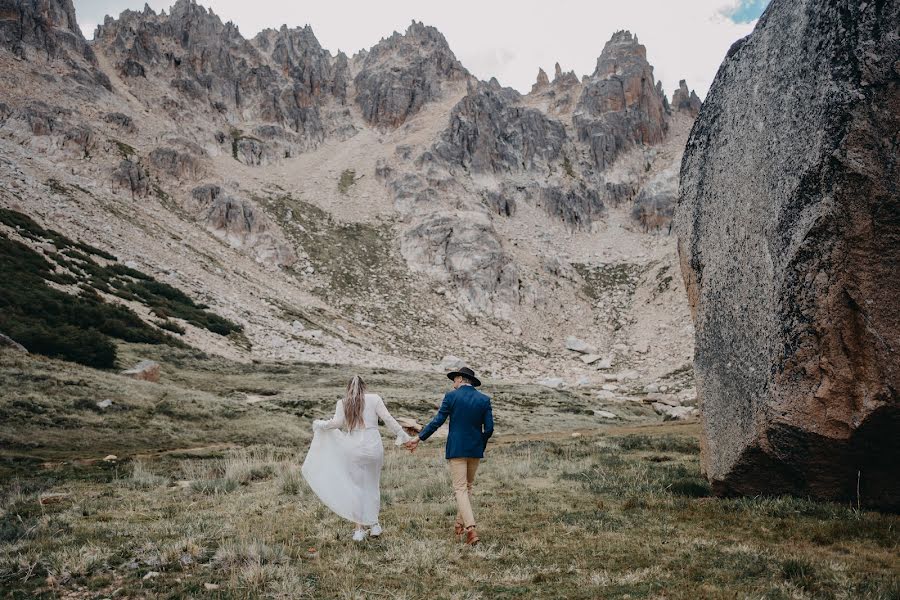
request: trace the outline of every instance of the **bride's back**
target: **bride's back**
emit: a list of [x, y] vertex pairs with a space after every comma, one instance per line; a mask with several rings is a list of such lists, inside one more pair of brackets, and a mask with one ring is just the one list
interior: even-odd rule
[[[382, 398], [378, 394], [370, 393], [365, 393], [361, 415], [363, 420], [363, 427], [356, 426], [355, 429], [368, 428], [377, 428], [379, 416], [379, 409], [383, 402]], [[343, 411], [343, 400], [339, 400], [339, 410]]]

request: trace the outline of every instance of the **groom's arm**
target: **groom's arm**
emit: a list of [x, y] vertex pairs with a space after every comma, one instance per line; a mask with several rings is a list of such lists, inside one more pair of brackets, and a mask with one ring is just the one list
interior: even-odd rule
[[418, 436], [419, 439], [423, 441], [428, 439], [446, 420], [450, 413], [452, 403], [450, 397], [450, 392], [444, 396], [444, 397], [437, 414], [421, 431]]
[[484, 419], [482, 438], [484, 447], [486, 448], [489, 439], [492, 435], [494, 431], [494, 424], [492, 412], [492, 407], [489, 400]]

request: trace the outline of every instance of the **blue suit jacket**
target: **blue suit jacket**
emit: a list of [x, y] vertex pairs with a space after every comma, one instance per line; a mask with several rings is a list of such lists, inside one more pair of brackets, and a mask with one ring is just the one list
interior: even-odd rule
[[492, 436], [494, 426], [490, 398], [469, 385], [464, 385], [445, 395], [437, 414], [422, 430], [419, 435], [420, 440], [426, 440], [450, 417], [449, 432], [446, 445], [446, 458], [483, 458], [485, 448], [488, 440]]

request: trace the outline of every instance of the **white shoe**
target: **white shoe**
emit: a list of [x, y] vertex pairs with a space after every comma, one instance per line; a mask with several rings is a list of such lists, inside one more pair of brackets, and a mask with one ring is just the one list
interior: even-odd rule
[[358, 529], [354, 531], [352, 538], [354, 542], [362, 542], [367, 537], [367, 532], [362, 529]]
[[372, 527], [369, 533], [372, 537], [379, 537], [383, 532], [383, 530], [379, 523], [375, 523]]

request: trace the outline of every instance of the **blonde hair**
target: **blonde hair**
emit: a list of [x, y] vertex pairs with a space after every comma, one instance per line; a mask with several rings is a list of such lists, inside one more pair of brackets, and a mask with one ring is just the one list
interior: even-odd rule
[[366, 384], [359, 375], [355, 375], [348, 384], [346, 394], [343, 405], [346, 425], [349, 432], [358, 426], [364, 428], [363, 412], [366, 389]]

